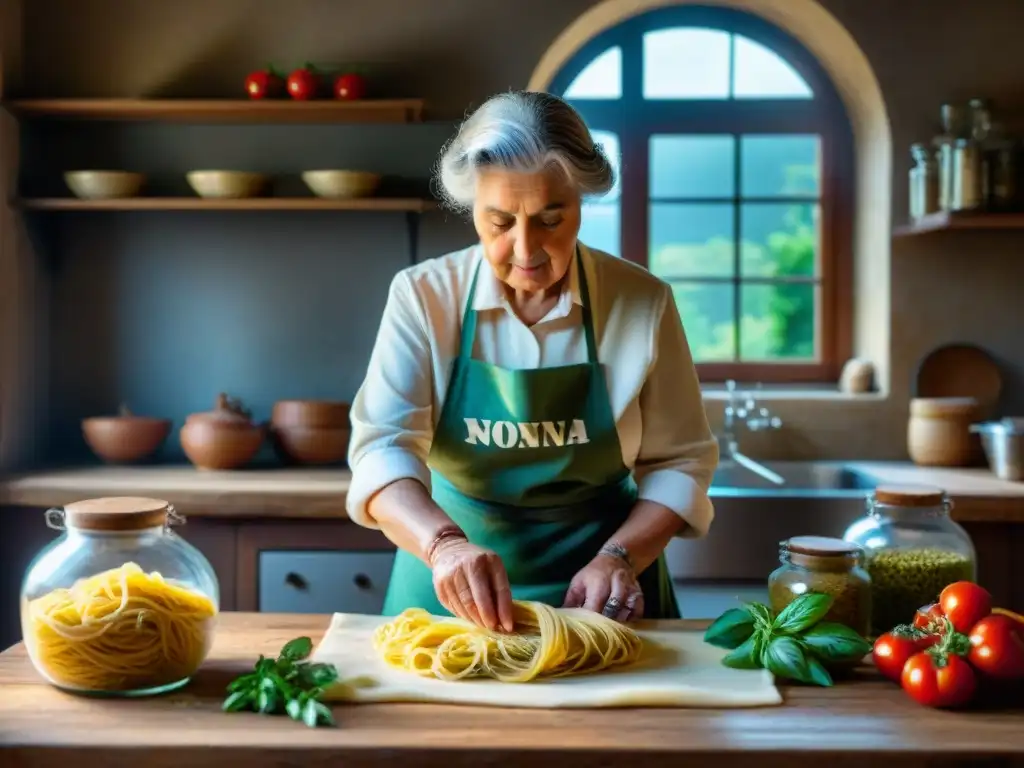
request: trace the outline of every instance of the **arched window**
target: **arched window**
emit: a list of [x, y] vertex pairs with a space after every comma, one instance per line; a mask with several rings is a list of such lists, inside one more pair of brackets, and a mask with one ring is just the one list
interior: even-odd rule
[[834, 381], [850, 350], [850, 258], [853, 142], [848, 120], [835, 89], [815, 59], [787, 34], [755, 16], [723, 8], [685, 6], [658, 9], [632, 18], [592, 39], [561, 70], [548, 88], [577, 107], [600, 142], [617, 162], [621, 180], [606, 197], [585, 203], [582, 242], [640, 263], [671, 283], [702, 380], [719, 381], [729, 378], [775, 382]]

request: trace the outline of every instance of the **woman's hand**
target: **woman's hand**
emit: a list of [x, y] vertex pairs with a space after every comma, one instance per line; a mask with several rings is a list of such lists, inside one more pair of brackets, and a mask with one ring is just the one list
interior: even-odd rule
[[566, 594], [563, 607], [582, 607], [620, 621], [642, 618], [644, 610], [644, 600], [642, 591], [632, 567], [621, 558], [600, 553], [575, 575]]
[[487, 629], [512, 632], [514, 627], [512, 599], [508, 576], [499, 556], [495, 552], [475, 545], [463, 538], [452, 538], [440, 543], [430, 555], [434, 588], [440, 603], [455, 615]]

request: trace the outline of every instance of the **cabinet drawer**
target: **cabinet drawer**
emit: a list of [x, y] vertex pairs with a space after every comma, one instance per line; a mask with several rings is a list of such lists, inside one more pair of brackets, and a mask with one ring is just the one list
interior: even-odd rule
[[358, 552], [273, 550], [259, 552], [259, 610], [263, 612], [306, 613], [328, 614], [333, 612], [376, 614], [381, 613], [395, 552]]

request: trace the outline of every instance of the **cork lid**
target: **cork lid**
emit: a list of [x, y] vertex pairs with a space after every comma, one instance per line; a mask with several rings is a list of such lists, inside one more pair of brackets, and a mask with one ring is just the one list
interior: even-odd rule
[[861, 550], [857, 544], [837, 538], [818, 536], [797, 536], [789, 539], [785, 544], [790, 552], [805, 555], [819, 557], [846, 557], [857, 553]]
[[130, 531], [163, 526], [167, 522], [170, 505], [167, 501], [153, 498], [137, 497], [105, 497], [74, 502], [64, 506], [65, 523], [68, 527], [83, 530], [108, 531]]
[[940, 488], [924, 485], [887, 485], [877, 487], [873, 495], [876, 502], [893, 506], [922, 508], [941, 506], [945, 500], [945, 492]]

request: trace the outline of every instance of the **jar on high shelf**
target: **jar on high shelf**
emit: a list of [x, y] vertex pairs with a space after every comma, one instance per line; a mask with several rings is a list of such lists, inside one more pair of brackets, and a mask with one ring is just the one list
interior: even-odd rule
[[770, 606], [777, 613], [801, 596], [810, 593], [825, 594], [833, 597], [833, 603], [823, 620], [842, 624], [865, 636], [869, 635], [871, 619], [871, 578], [862, 565], [863, 550], [857, 545], [840, 539], [816, 536], [799, 536], [780, 543], [779, 558], [781, 564], [768, 578], [768, 590]]
[[33, 559], [22, 584], [20, 598], [22, 635], [30, 660], [42, 677], [57, 687], [74, 693], [129, 696], [163, 693], [185, 685], [201, 665], [210, 649], [219, 608], [219, 585], [211, 564], [198, 550], [170, 529], [170, 524], [183, 521], [168, 502], [151, 498], [113, 497], [80, 501], [46, 512], [47, 525], [63, 532]]
[[976, 579], [976, 550], [968, 534], [950, 515], [953, 505], [944, 490], [925, 486], [881, 486], [867, 500], [867, 514], [850, 525], [843, 536], [844, 540], [859, 545], [864, 552], [864, 565], [871, 579], [872, 605], [872, 635], [878, 635], [898, 625], [911, 622], [917, 609], [924, 605], [936, 602], [942, 589], [952, 582]]

